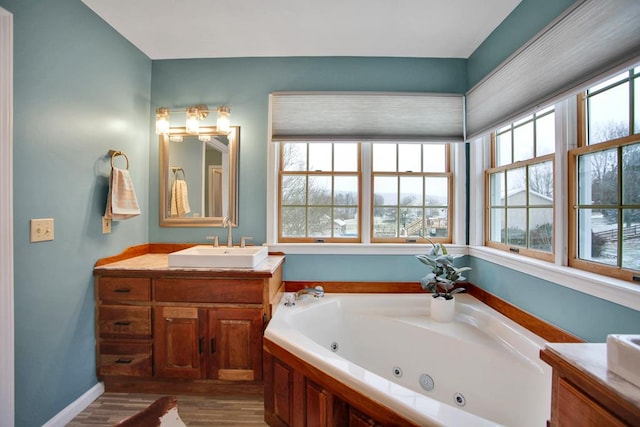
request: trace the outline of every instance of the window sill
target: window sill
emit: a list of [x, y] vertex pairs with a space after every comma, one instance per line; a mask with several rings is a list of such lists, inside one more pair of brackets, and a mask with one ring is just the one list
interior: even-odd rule
[[486, 247], [473, 246], [468, 248], [468, 255], [472, 256], [537, 277], [574, 290], [606, 300], [632, 309], [640, 311], [640, 286], [621, 280], [565, 266], [560, 266], [549, 262], [521, 256]]
[[[432, 247], [430, 243], [389, 244], [381, 243], [377, 244], [345, 243], [306, 243], [284, 244], [269, 245], [270, 252], [281, 252], [286, 254], [333, 255], [415, 255], [428, 253]], [[465, 255], [468, 253], [466, 245], [445, 244], [447, 250], [454, 255]]]
[[[549, 262], [509, 253], [488, 247], [447, 244], [447, 250], [454, 255], [469, 255], [549, 281], [559, 285], [636, 310], [640, 311], [640, 286], [617, 279], [565, 266], [559, 266]], [[427, 253], [431, 248], [431, 244], [355, 244], [310, 243], [306, 244], [281, 244], [269, 245], [269, 250], [273, 252], [280, 252], [291, 255], [415, 255]]]

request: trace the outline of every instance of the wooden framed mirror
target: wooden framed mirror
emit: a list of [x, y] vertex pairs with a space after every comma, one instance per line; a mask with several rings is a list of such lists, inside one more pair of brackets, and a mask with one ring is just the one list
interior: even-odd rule
[[237, 227], [238, 215], [238, 183], [240, 126], [232, 126], [229, 134], [219, 132], [214, 128], [201, 127], [198, 135], [187, 134], [185, 128], [171, 128], [168, 134], [159, 136], [160, 226], [167, 227], [201, 227], [222, 226], [223, 218], [229, 217], [233, 225]]

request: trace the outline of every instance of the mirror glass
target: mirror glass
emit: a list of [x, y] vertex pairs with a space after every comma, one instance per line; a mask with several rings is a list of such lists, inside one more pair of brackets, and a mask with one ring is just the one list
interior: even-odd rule
[[237, 226], [238, 210], [238, 159], [240, 136], [240, 126], [232, 126], [229, 135], [217, 132], [215, 128], [201, 128], [198, 135], [187, 134], [185, 128], [171, 128], [169, 135], [159, 135], [160, 169], [160, 226], [170, 226], [194, 227], [221, 226], [224, 217], [229, 217], [234, 226]]

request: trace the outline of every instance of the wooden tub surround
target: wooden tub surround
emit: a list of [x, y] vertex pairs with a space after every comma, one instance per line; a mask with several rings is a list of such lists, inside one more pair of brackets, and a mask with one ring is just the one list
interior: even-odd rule
[[254, 269], [181, 269], [168, 267], [168, 253], [183, 249], [194, 244], [146, 244], [127, 249], [121, 254], [99, 260], [94, 269], [96, 305], [96, 362], [98, 378], [104, 382], [105, 390], [113, 392], [184, 393], [205, 393], [262, 394], [263, 388], [262, 333], [271, 316], [273, 306], [282, 292], [282, 267], [285, 257], [274, 253]]
[[264, 339], [264, 378], [265, 382], [264, 401], [265, 422], [272, 426], [324, 426], [345, 427], [384, 426], [417, 427], [418, 425], [387, 407], [377, 402], [370, 397], [326, 374], [267, 339]]

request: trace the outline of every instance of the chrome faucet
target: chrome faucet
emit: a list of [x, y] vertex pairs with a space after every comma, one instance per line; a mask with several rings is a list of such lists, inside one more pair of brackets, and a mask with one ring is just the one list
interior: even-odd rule
[[206, 236], [207, 241], [208, 240], [212, 240], [212, 243], [213, 247], [218, 247], [219, 245], [219, 239], [217, 235], [213, 235], [215, 236]]
[[324, 296], [324, 290], [322, 286], [319, 285], [314, 288], [304, 288], [296, 292], [295, 297], [296, 301], [297, 300], [301, 299], [304, 295], [311, 295], [315, 298], [320, 298]]
[[232, 231], [232, 223], [230, 219], [230, 218], [225, 216], [222, 221], [222, 228], [227, 227], [228, 231], [227, 238], [227, 247], [231, 248], [232, 246], [233, 248]]

